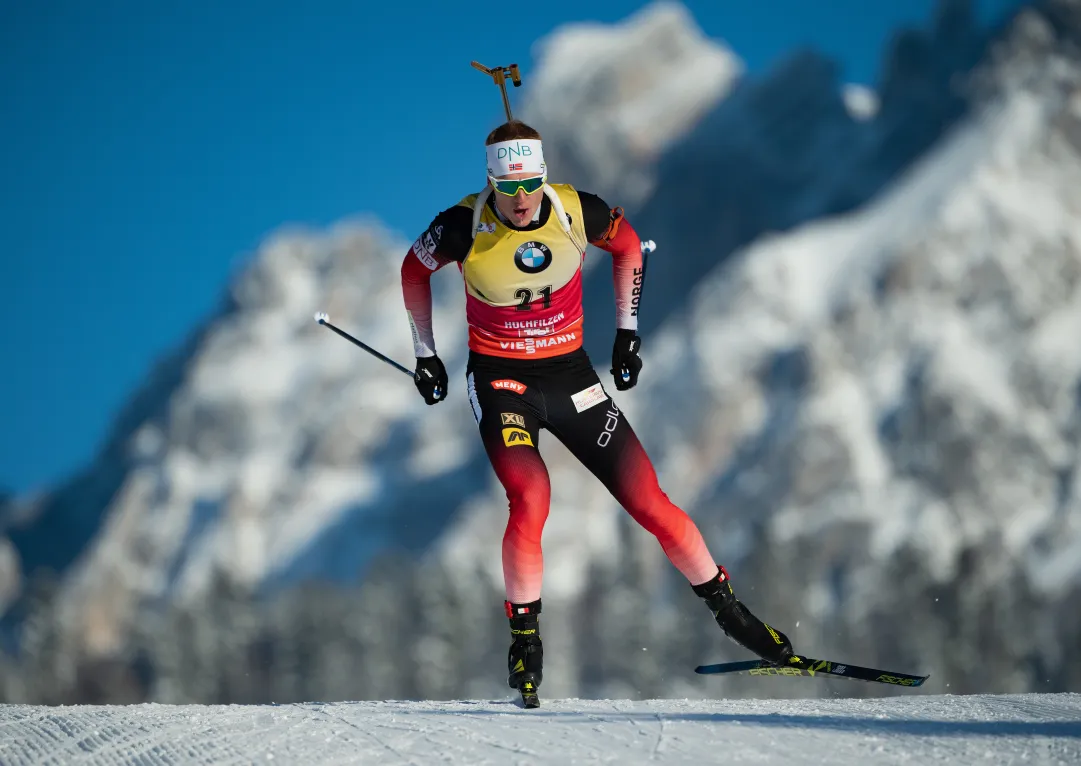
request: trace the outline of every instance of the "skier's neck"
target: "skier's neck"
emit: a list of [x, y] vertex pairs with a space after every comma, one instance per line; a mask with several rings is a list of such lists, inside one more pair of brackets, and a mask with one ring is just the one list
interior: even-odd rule
[[548, 199], [544, 198], [538, 207], [529, 223], [524, 226], [518, 226], [512, 223], [499, 209], [494, 203], [494, 200], [489, 202], [499, 221], [510, 229], [519, 230], [526, 230], [535, 227], [542, 222], [546, 212], [546, 207], [550, 206]]

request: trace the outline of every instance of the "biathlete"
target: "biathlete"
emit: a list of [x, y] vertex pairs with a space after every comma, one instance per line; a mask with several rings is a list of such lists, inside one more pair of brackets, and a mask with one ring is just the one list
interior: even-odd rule
[[612, 254], [616, 302], [616, 330], [611, 369], [617, 391], [635, 387], [642, 365], [637, 327], [638, 303], [644, 275], [640, 239], [619, 208], [610, 208], [601, 198], [564, 184], [548, 184], [540, 134], [514, 119], [493, 130], [486, 140], [488, 186], [438, 214], [406, 255], [401, 271], [404, 300], [416, 350], [415, 384], [429, 406], [447, 396], [447, 372], [436, 351], [432, 325], [431, 274], [454, 262], [464, 277], [469, 343], [466, 390], [488, 458], [509, 499], [509, 517], [502, 545], [502, 561], [512, 641], [508, 658], [509, 686], [533, 696], [542, 679], [542, 645], [539, 628], [543, 563], [541, 541], [550, 502], [550, 478], [537, 446], [542, 427], [559, 439], [606, 487], [635, 521], [656, 537], [669, 559], [709, 607], [728, 637], [766, 660], [782, 665], [794, 655], [789, 638], [755, 617], [735, 596], [726, 571], [715, 562], [694, 522], [659, 487], [655, 470], [625, 416], [605, 391], [582, 345], [582, 264], [588, 242]]

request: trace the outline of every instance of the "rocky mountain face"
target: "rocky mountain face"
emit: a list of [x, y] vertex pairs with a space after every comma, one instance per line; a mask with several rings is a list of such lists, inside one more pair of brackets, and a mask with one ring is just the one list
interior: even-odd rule
[[[958, 80], [979, 61], [988, 44], [988, 31], [979, 27], [967, 0], [942, 1], [928, 30], [899, 30], [885, 54], [874, 117], [851, 106], [851, 90], [840, 81], [837, 64], [812, 50], [796, 52], [763, 78], [745, 78], [655, 164], [655, 192], [635, 210], [635, 226], [664, 247], [674, 243], [678, 257], [655, 257], [651, 265], [649, 307], [642, 320], [647, 332], [656, 329], [672, 312], [680, 310], [688, 293], [727, 256], [763, 235], [784, 231], [816, 218], [842, 214], [868, 202], [941, 137], [969, 108], [971, 99]], [[585, 286], [591, 298], [611, 300], [611, 279], [597, 271]], [[590, 349], [600, 354], [603, 342]]]
[[[1081, 671], [1069, 651], [1081, 638], [1081, 359], [1070, 339], [1081, 326], [1081, 3], [1058, 2], [1023, 11], [962, 85], [970, 110], [932, 149], [868, 206], [778, 236], [761, 238], [693, 288], [683, 319], [667, 322], [652, 338], [658, 365], [682, 374], [651, 381], [633, 404], [654, 454], [684, 492], [734, 568], [757, 586], [753, 599], [767, 611], [799, 622], [798, 642], [830, 655], [925, 668], [947, 677], [952, 689], [1077, 689]], [[696, 401], [699, 406], [664, 410], [643, 402]]]
[[[661, 245], [650, 262], [643, 308], [646, 371], [637, 390], [615, 396], [645, 442], [671, 498], [695, 517], [744, 598], [813, 654], [934, 672], [931, 691], [1044, 691], [1081, 686], [1081, 667], [1067, 651], [1081, 639], [1081, 353], [1075, 341], [1081, 310], [1081, 0], [1049, 0], [1023, 10], [995, 34], [979, 29], [966, 2], [945, 2], [927, 31], [900, 32], [887, 54], [874, 110], [857, 110], [831, 62], [804, 52], [762, 77], [748, 78], [733, 53], [702, 39], [684, 11], [661, 5], [619, 27], [567, 29], [547, 42], [525, 113], [543, 132], [553, 171], [630, 209], [637, 229]], [[507, 642], [499, 552], [507, 502], [479, 447], [462, 380], [465, 335], [457, 274], [436, 277], [436, 340], [452, 374], [451, 400], [425, 408], [408, 380], [311, 322], [317, 309], [393, 357], [408, 361], [411, 347], [396, 275], [405, 243], [366, 220], [325, 232], [279, 231], [237, 278], [220, 312], [156, 370], [125, 412], [95, 465], [47, 497], [8, 499], [0, 516], [0, 596], [9, 599], [3, 633], [15, 659], [0, 662], [0, 690], [7, 699], [233, 700], [503, 695], [502, 658]], [[553, 485], [553, 507], [545, 535], [545, 690], [556, 696], [814, 695], [830, 689], [705, 682], [687, 672], [697, 662], [739, 657], [655, 545], [551, 437], [541, 438]], [[610, 269], [587, 273], [587, 344], [600, 369], [610, 350]], [[691, 88], [681, 72], [710, 72]]]

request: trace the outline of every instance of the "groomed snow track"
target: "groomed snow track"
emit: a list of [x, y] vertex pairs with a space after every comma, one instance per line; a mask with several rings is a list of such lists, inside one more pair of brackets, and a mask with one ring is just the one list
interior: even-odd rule
[[526, 711], [510, 701], [351, 702], [247, 706], [162, 705], [49, 707], [0, 705], [0, 765], [79, 764], [161, 766], [169, 764], [471, 764], [571, 764], [584, 763], [939, 764], [1081, 764], [1081, 694], [989, 696], [913, 696], [883, 699], [781, 700], [548, 700], [540, 710]]

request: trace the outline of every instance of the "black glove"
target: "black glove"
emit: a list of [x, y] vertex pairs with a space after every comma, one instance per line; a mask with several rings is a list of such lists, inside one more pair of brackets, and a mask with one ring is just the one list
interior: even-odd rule
[[642, 365], [642, 361], [639, 355], [641, 340], [634, 330], [624, 329], [617, 329], [613, 351], [611, 372], [614, 377], [616, 389], [621, 391], [630, 389], [636, 385]]
[[432, 405], [446, 398], [448, 379], [447, 373], [443, 364], [437, 355], [429, 357], [418, 357], [415, 370], [414, 379], [415, 385], [427, 404]]

